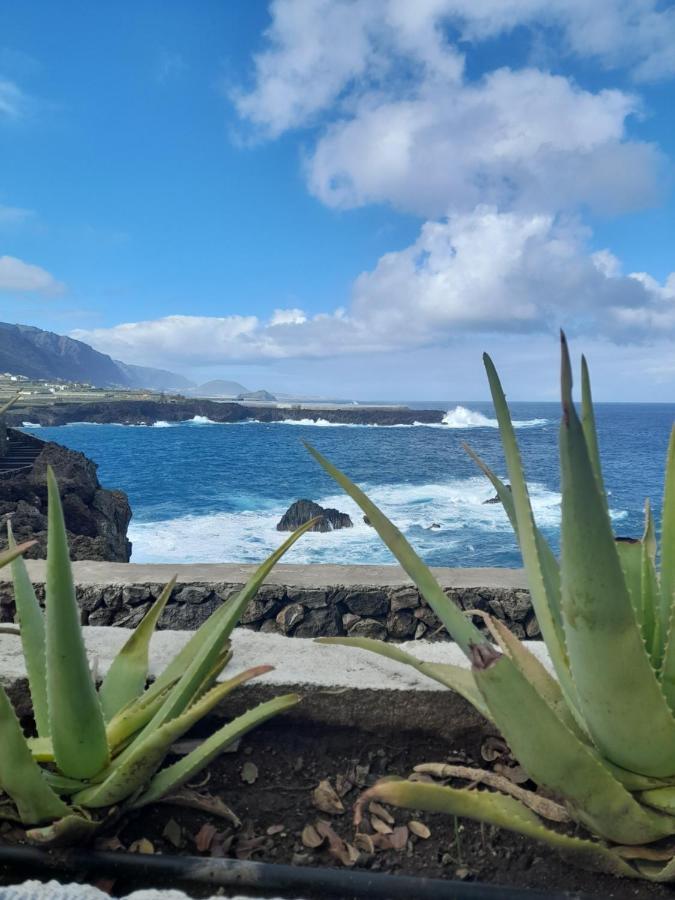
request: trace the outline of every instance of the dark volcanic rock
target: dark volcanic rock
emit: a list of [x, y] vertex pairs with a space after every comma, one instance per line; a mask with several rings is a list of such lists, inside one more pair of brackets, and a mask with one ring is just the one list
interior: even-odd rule
[[26, 420], [45, 426], [53, 426], [82, 421], [99, 423], [150, 424], [159, 421], [177, 422], [189, 420], [196, 416], [205, 416], [216, 422], [238, 422], [248, 420], [263, 422], [275, 422], [291, 420], [322, 420], [337, 424], [373, 424], [384, 426], [416, 423], [441, 424], [444, 413], [438, 410], [421, 410], [402, 407], [344, 407], [325, 409], [299, 407], [252, 406], [237, 402], [218, 402], [206, 399], [171, 397], [163, 400], [153, 399], [70, 402], [55, 402], [49, 405], [32, 406], [24, 398], [7, 413], [8, 424], [17, 425]]
[[47, 502], [46, 472], [49, 465], [53, 468], [59, 484], [72, 559], [129, 562], [131, 545], [127, 538], [127, 529], [132, 514], [126, 494], [121, 491], [103, 489], [98, 481], [96, 464], [83, 454], [52, 443], [43, 443], [33, 439], [42, 448], [31, 468], [18, 471], [0, 478], [0, 535], [0, 551], [7, 543], [5, 523], [10, 518], [16, 541], [34, 539], [38, 542], [25, 556], [42, 559], [46, 556]]
[[294, 502], [289, 508], [276, 526], [278, 531], [293, 531], [313, 518], [320, 517], [318, 522], [312, 527], [311, 531], [326, 532], [338, 529], [353, 527], [353, 523], [348, 515], [331, 508], [324, 508], [310, 500], [302, 499]]
[[[501, 502], [499, 496], [500, 495], [495, 495], [495, 496], [484, 501], [483, 500], [483, 505], [492, 504], [496, 504]], [[511, 492], [511, 485], [506, 483], [505, 487]]]

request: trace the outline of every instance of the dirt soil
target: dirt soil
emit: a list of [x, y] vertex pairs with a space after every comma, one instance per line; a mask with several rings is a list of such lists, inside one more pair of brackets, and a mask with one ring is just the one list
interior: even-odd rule
[[[675, 888], [590, 873], [571, 866], [552, 851], [519, 836], [465, 820], [460, 822], [448, 816], [387, 809], [393, 820], [377, 819], [392, 831], [381, 836], [371, 827], [367, 828], [376, 845], [374, 854], [367, 844], [349, 858], [348, 844], [354, 846], [353, 806], [361, 790], [386, 775], [407, 776], [418, 762], [448, 762], [486, 767], [484, 741], [477, 734], [474, 746], [452, 747], [440, 739], [417, 733], [388, 734], [382, 738], [355, 729], [315, 727], [281, 719], [266, 724], [245, 738], [236, 751], [223, 754], [193, 788], [199, 794], [220, 798], [241, 820], [240, 828], [208, 813], [162, 803], [127, 818], [114, 834], [97, 839], [99, 849], [239, 858], [307, 866], [341, 866], [345, 864], [383, 872], [482, 882], [548, 891], [567, 891], [618, 899], [675, 897]], [[317, 810], [315, 788], [328, 779], [345, 811], [328, 812]], [[139, 886], [102, 880], [99, 885], [118, 894]], [[330, 792], [322, 794], [321, 805], [336, 803]], [[17, 833], [5, 831], [0, 840], [17, 840]], [[412, 826], [419, 836], [406, 827], [412, 821], [427, 827]], [[313, 848], [306, 844], [316, 843], [317, 832], [322, 844]]]

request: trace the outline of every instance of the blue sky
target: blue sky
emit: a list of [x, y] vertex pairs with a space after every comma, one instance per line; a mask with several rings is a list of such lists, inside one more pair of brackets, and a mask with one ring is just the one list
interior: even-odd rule
[[79, 337], [119, 359], [175, 369], [199, 381], [212, 377], [237, 378], [252, 387], [354, 397], [468, 399], [486, 396], [479, 351], [488, 348], [503, 369], [513, 398], [546, 400], [555, 396], [556, 329], [562, 325], [590, 359], [598, 398], [675, 400], [675, 206], [673, 202], [675, 6], [650, 0], [446, 0], [318, 0], [84, 3], [27, 2], [3, 5], [0, 39], [0, 320], [24, 322]]

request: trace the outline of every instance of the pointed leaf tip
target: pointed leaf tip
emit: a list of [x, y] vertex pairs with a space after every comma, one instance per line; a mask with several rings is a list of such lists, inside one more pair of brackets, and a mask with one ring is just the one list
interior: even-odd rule
[[569, 427], [572, 404], [572, 391], [573, 381], [569, 349], [564, 332], [561, 329], [561, 397], [564, 422], [567, 427]]

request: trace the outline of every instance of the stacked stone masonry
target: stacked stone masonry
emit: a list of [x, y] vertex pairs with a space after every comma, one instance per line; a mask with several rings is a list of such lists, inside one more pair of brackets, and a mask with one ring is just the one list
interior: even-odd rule
[[[365, 584], [354, 583], [353, 576], [340, 583], [339, 566], [279, 566], [275, 573], [275, 583], [263, 585], [244, 613], [241, 624], [250, 629], [306, 638], [318, 636], [358, 636], [398, 642], [416, 639], [447, 640], [448, 634], [436, 616], [412, 585], [405, 583], [405, 576], [395, 567], [372, 567], [372, 576], [363, 579]], [[447, 596], [462, 609], [486, 612], [500, 619], [520, 638], [537, 638], [541, 635], [524, 582], [511, 570], [503, 570], [506, 586], [499, 586], [493, 570], [472, 570], [477, 575], [469, 579], [459, 574], [470, 570], [438, 570], [444, 573], [441, 583]], [[110, 566], [112, 579], [121, 570], [143, 569], [143, 580], [131, 584], [129, 574], [118, 581], [79, 579], [76, 566], [76, 587], [84, 625], [135, 627], [162, 590], [165, 566]], [[233, 581], [190, 580], [190, 566], [179, 566], [181, 575], [159, 623], [159, 629], [196, 629], [219, 606], [240, 591], [245, 579]], [[0, 621], [13, 621], [14, 613], [11, 585], [0, 580]], [[32, 574], [39, 599], [44, 598], [44, 581]], [[241, 575], [245, 567], [214, 567], [221, 571], [230, 568]], [[363, 566], [355, 574], [368, 575], [371, 567]], [[146, 580], [156, 567], [157, 580]], [[483, 619], [476, 617], [477, 627], [484, 628]], [[481, 571], [492, 573], [490, 577], [480, 578]], [[294, 578], [299, 570], [303, 577]]]

